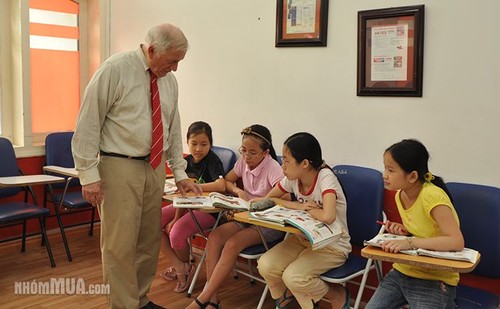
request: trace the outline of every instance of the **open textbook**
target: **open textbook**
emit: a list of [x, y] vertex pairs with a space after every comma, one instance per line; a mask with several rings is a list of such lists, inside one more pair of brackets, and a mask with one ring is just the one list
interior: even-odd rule
[[[437, 251], [419, 248], [415, 250], [403, 250], [398, 252], [411, 255], [420, 255], [433, 257], [438, 258], [463, 261], [474, 263], [476, 263], [479, 255], [477, 251], [472, 249], [466, 248], [460, 251]], [[383, 242], [391, 240], [395, 240], [406, 239], [408, 236], [397, 235], [387, 233], [383, 234], [379, 234], [373, 238], [367, 241], [364, 241], [364, 244], [373, 246], [380, 247]]]
[[313, 218], [307, 211], [289, 209], [279, 205], [278, 205], [263, 211], [250, 212], [249, 215], [250, 220], [255, 221], [261, 221], [276, 224], [283, 226], [286, 224], [292, 225], [302, 231], [304, 235], [308, 238], [312, 245], [313, 250], [323, 247], [329, 243], [336, 240], [340, 237], [341, 231], [335, 224], [335, 228], [318, 220]]
[[198, 196], [174, 197], [173, 206], [179, 208], [221, 208], [243, 210], [249, 210], [249, 203], [242, 199], [237, 197], [232, 196], [228, 196], [217, 192], [213, 192], [206, 196]]

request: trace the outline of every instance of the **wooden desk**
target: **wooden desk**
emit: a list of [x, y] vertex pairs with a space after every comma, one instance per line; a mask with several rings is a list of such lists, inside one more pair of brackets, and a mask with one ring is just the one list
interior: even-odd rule
[[60, 183], [65, 181], [65, 179], [61, 177], [53, 176], [49, 175], [45, 175], [28, 175], [18, 176], [4, 177], [0, 177], [0, 187], [18, 187], [34, 185], [43, 185], [47, 184]]
[[278, 224], [275, 224], [262, 221], [255, 220], [251, 220], [248, 215], [248, 211], [244, 211], [246, 212], [242, 212], [236, 213], [234, 215], [234, 220], [244, 223], [246, 223], [262, 227], [269, 228], [285, 232], [288, 233], [299, 234], [303, 233], [300, 230], [292, 226], [282, 226]]
[[454, 260], [442, 259], [425, 256], [416, 256], [400, 253], [392, 253], [386, 252], [380, 248], [371, 246], [366, 246], [361, 251], [361, 255], [366, 258], [369, 258], [380, 261], [400, 263], [405, 264], [432, 269], [442, 270], [463, 273], [471, 272], [476, 267], [480, 259], [480, 255], [475, 264], [468, 262]]
[[58, 174], [75, 178], [77, 178], [79, 177], [78, 173], [74, 167], [73, 168], [69, 168], [51, 165], [49, 166], [44, 166], [43, 169], [45, 172], [49, 172]]

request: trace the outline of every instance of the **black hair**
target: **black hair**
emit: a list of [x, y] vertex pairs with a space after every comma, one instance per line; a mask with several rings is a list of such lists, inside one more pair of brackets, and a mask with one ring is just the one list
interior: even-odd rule
[[272, 139], [270, 131], [264, 126], [257, 124], [255, 124], [242, 130], [241, 133], [244, 137], [250, 135], [258, 139], [262, 150], [265, 151], [269, 149], [269, 152], [272, 158], [277, 161], [277, 156], [274, 148], [272, 144]]
[[[394, 160], [406, 173], [410, 173], [416, 171], [418, 175], [418, 180], [422, 182], [426, 182], [425, 176], [429, 171], [428, 166], [429, 154], [425, 146], [419, 141], [415, 139], [405, 139], [400, 142], [394, 144], [387, 148], [385, 152], [389, 152]], [[445, 184], [443, 178], [433, 175], [435, 179], [429, 180], [435, 185], [443, 189], [450, 199], [452, 201], [452, 197]]]
[[309, 161], [312, 166], [317, 170], [319, 170], [327, 166], [323, 163], [321, 147], [318, 140], [311, 134], [306, 132], [299, 132], [292, 135], [285, 140], [284, 145], [286, 145], [290, 152], [292, 156], [297, 162], [301, 162], [305, 160]]
[[211, 146], [213, 145], [213, 141], [212, 130], [209, 124], [205, 122], [201, 121], [196, 121], [191, 124], [188, 129], [187, 134], [187, 141], [193, 135], [197, 135], [201, 133], [205, 133], [209, 139], [210, 145]]

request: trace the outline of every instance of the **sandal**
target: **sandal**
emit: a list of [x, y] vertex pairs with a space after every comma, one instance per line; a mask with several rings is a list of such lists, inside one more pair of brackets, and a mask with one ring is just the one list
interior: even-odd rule
[[210, 306], [216, 309], [221, 309], [221, 306], [220, 301], [216, 304], [212, 302], [208, 301], [210, 302], [206, 303], [206, 306]]
[[[190, 268], [188, 272], [184, 273], [177, 273], [177, 284], [173, 291], [177, 293], [181, 293], [187, 290], [190, 284], [191, 279], [195, 272], [196, 268], [194, 264], [189, 264]], [[178, 279], [182, 277], [184, 276], [186, 282], [182, 282]]]
[[177, 275], [173, 266], [169, 266], [171, 267], [166, 268], [159, 276], [163, 279], [167, 281], [173, 281], [177, 280]]
[[199, 298], [195, 298], [194, 302], [198, 305], [200, 309], [205, 309], [207, 307], [208, 303], [202, 303], [197, 299]]
[[[293, 294], [289, 296], [286, 296], [288, 289], [285, 289], [284, 293], [283, 294], [280, 298], [275, 300], [275, 304], [277, 309], [286, 309], [296, 300]], [[281, 304], [286, 303], [283, 305]]]

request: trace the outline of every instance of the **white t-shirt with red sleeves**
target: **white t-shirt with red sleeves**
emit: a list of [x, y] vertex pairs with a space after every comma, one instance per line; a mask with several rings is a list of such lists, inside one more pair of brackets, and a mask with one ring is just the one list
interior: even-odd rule
[[287, 193], [293, 193], [296, 197], [298, 202], [302, 203], [309, 202], [313, 202], [323, 207], [323, 196], [328, 193], [334, 193], [336, 196], [336, 220], [330, 225], [332, 229], [338, 227], [343, 231], [338, 241], [330, 243], [329, 245], [343, 252], [347, 257], [351, 249], [350, 238], [348, 229], [346, 212], [347, 210], [346, 199], [341, 186], [337, 178], [331, 169], [327, 168], [323, 168], [319, 172], [311, 189], [305, 193], [299, 192], [299, 180], [290, 180], [286, 177], [283, 178], [278, 185], [282, 192]]

